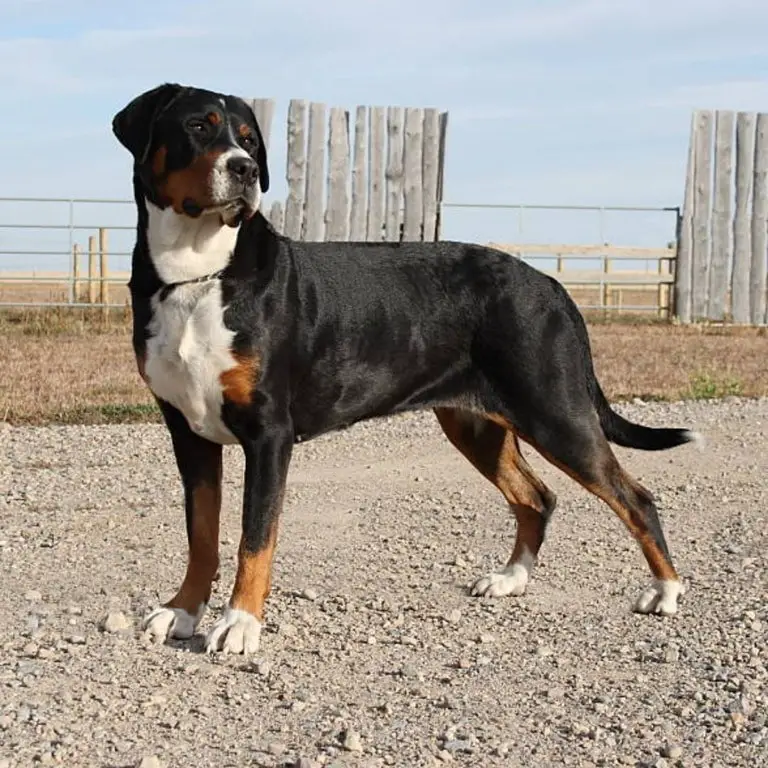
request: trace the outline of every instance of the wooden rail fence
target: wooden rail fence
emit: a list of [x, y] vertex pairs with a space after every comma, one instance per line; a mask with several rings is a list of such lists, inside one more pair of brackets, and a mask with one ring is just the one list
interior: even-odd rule
[[764, 325], [768, 319], [768, 114], [740, 112], [699, 110], [693, 114], [679, 243], [675, 290], [675, 314], [685, 323], [705, 320]]

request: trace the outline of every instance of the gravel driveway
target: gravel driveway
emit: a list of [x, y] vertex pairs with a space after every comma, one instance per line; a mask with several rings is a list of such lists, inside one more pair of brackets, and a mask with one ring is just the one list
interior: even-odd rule
[[[431, 413], [371, 422], [296, 447], [262, 647], [255, 659], [204, 655], [201, 638], [159, 646], [143, 638], [138, 625], [144, 612], [176, 589], [185, 563], [185, 535], [179, 483], [166, 431], [160, 426], [17, 428], [0, 429], [0, 768], [52, 764], [68, 766], [404, 766], [767, 766], [768, 748], [768, 401], [729, 400], [720, 403], [630, 404], [618, 410], [648, 424], [689, 426], [706, 434], [705, 453], [692, 445], [656, 454], [616, 449], [626, 467], [656, 493], [673, 556], [688, 586], [678, 616], [666, 619], [633, 615], [630, 604], [650, 578], [638, 548], [609, 509], [533, 454], [531, 461], [561, 500], [532, 581], [524, 598], [468, 598], [465, 585], [505, 560], [514, 541], [514, 523], [500, 496], [443, 437]], [[200, 631], [208, 629], [232, 585], [239, 526], [241, 459], [236, 448], [226, 448], [222, 580]]]

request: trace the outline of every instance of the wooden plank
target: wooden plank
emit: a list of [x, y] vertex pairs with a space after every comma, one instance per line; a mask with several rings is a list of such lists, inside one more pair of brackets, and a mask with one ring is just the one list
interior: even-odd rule
[[327, 203], [325, 217], [325, 239], [329, 241], [347, 241], [349, 233], [349, 184], [350, 162], [349, 129], [349, 114], [343, 108], [335, 107], [330, 110], [328, 148]]
[[695, 151], [698, 122], [694, 113], [691, 120], [688, 157], [685, 183], [684, 200], [679, 225], [677, 255], [674, 271], [675, 275], [674, 292], [674, 311], [680, 322], [686, 324], [692, 322], [692, 281], [694, 198], [695, 184]]
[[306, 188], [303, 232], [302, 239], [306, 241], [323, 241], [325, 232], [324, 221], [324, 190], [325, 142], [325, 104], [314, 102], [309, 105], [309, 134], [307, 154]]
[[753, 187], [753, 200], [751, 244], [750, 293], [750, 308], [751, 322], [756, 325], [761, 325], [768, 321], [766, 317], [766, 262], [768, 250], [768, 114], [760, 113], [757, 117], [756, 124]]
[[694, 205], [693, 232], [692, 289], [692, 314], [694, 320], [705, 318], [708, 310], [708, 280], [711, 252], [710, 221], [712, 197], [712, 153], [713, 115], [711, 111], [702, 110], [696, 112], [697, 127], [696, 131]]
[[252, 99], [251, 105], [257, 120], [264, 144], [265, 148], [269, 151], [272, 124], [275, 106], [275, 99]]
[[400, 107], [389, 107], [387, 111], [387, 130], [388, 142], [386, 176], [385, 211], [385, 241], [400, 241], [401, 237], [400, 229], [403, 182], [403, 159], [404, 141], [403, 130], [404, 110]]
[[292, 99], [289, 104], [287, 123], [287, 157], [286, 176], [288, 187], [288, 196], [286, 201], [284, 217], [284, 234], [291, 239], [300, 239], [303, 230], [304, 210], [304, 204], [306, 189], [306, 124], [307, 102], [302, 100]]
[[755, 127], [756, 119], [753, 113], [740, 112], [737, 117], [736, 132], [736, 183], [734, 228], [734, 247], [731, 302], [732, 310], [733, 322], [746, 324], [750, 322], [751, 211], [750, 207], [753, 183], [755, 146]]
[[423, 144], [422, 151], [423, 210], [424, 227], [423, 238], [426, 241], [434, 241], [437, 237], [438, 180], [440, 168], [440, 116], [437, 109], [428, 108], [424, 110]]
[[88, 304], [95, 304], [97, 297], [97, 268], [96, 259], [97, 253], [96, 236], [91, 234], [88, 238]]
[[366, 173], [365, 169], [366, 159], [366, 126], [367, 108], [361, 105], [356, 108], [354, 142], [354, 151], [352, 171], [350, 225], [350, 240], [357, 242], [366, 240]]
[[654, 287], [673, 284], [674, 276], [663, 273], [631, 273], [611, 272], [607, 274], [602, 271], [568, 270], [561, 272], [542, 268], [541, 272], [555, 278], [564, 285], [590, 285], [596, 288], [603, 287], [607, 288], [614, 285], [630, 286], [634, 285]]
[[714, 195], [712, 213], [712, 248], [708, 281], [708, 304], [707, 319], [720, 321], [725, 320], [726, 316], [729, 288], [729, 271], [732, 255], [732, 227], [733, 167], [734, 111], [718, 110], [715, 114]]
[[80, 277], [80, 245], [74, 242], [72, 249], [73, 262], [72, 265], [72, 295], [70, 298], [71, 302], [79, 303], [79, 291], [80, 287], [79, 283]]
[[423, 151], [423, 126], [424, 116], [423, 109], [417, 108], [405, 108], [404, 133], [403, 172], [404, 196], [403, 238], [406, 241], [421, 241], [423, 237], [423, 186], [422, 173]]
[[437, 215], [435, 239], [440, 239], [442, 210], [441, 206], [443, 198], [444, 184], [444, 174], [446, 147], [448, 119], [448, 113], [443, 111], [440, 115], [439, 151], [438, 154], [438, 180], [436, 202], [437, 200]]
[[269, 213], [268, 218], [273, 227], [280, 233], [282, 233], [284, 228], [284, 211], [282, 203], [279, 201], [274, 201], [271, 206]]
[[603, 256], [613, 259], [665, 259], [674, 258], [675, 254], [674, 248], [658, 248], [627, 246], [609, 246], [597, 244], [588, 245], [576, 244], [507, 244], [491, 242], [487, 246], [515, 255], [526, 254], [550, 254], [554, 256], [560, 255], [573, 257], [584, 256], [599, 258]]
[[369, 170], [368, 189], [368, 208], [366, 228], [366, 236], [368, 241], [381, 241], [384, 237], [385, 215], [384, 190], [385, 189], [384, 168], [385, 138], [385, 110], [381, 107], [372, 107], [369, 111], [369, 121], [368, 166]]

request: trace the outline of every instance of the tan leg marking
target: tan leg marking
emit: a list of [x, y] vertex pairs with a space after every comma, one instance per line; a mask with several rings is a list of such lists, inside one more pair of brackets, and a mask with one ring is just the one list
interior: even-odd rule
[[221, 489], [202, 485], [193, 491], [193, 508], [192, 525], [186, 574], [177, 594], [167, 603], [168, 607], [182, 608], [192, 615], [196, 614], [201, 604], [207, 604], [210, 598], [212, 583], [217, 573], [219, 565], [219, 523], [221, 503]]

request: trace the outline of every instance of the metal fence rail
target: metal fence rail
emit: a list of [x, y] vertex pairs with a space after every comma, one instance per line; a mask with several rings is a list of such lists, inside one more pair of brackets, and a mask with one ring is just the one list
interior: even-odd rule
[[[453, 215], [461, 211], [487, 211], [500, 215], [499, 230], [506, 234], [516, 232], [518, 240], [490, 241], [490, 245], [530, 263], [563, 283], [583, 309], [642, 312], [670, 316], [676, 254], [675, 232], [680, 218], [678, 208], [615, 206], [544, 205], [444, 202], [437, 211], [441, 236], [452, 224]], [[20, 198], [0, 197], [0, 307], [79, 307], [124, 308], [129, 302], [128, 292], [117, 287], [127, 285], [131, 252], [135, 235], [135, 213], [132, 200], [88, 198]], [[674, 215], [674, 222], [661, 228], [669, 236], [664, 246], [623, 246], [607, 244], [607, 217], [613, 213]], [[555, 215], [563, 212], [580, 216], [597, 216], [596, 232], [587, 243], [529, 242], [526, 218], [536, 212]], [[61, 285], [63, 294], [54, 297], [49, 290]], [[17, 268], [8, 272], [7, 262], [15, 258]], [[480, 243], [489, 239], [473, 238]]]

